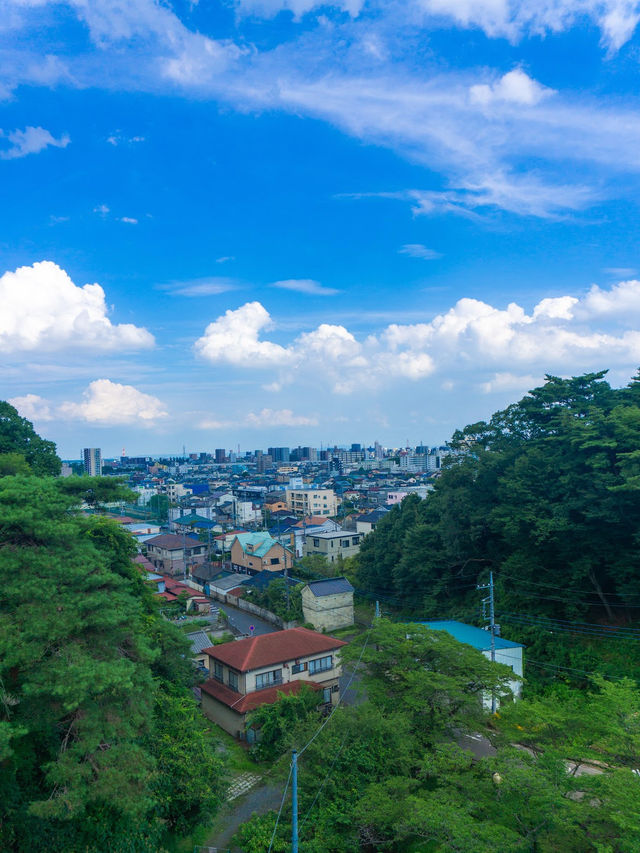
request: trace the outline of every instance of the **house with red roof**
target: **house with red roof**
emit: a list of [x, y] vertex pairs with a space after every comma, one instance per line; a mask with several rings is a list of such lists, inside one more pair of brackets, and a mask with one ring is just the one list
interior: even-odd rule
[[201, 685], [201, 697], [203, 713], [233, 736], [244, 738], [246, 730], [246, 714], [262, 705], [276, 702], [281, 694], [287, 695], [296, 694], [305, 683], [318, 692], [318, 702], [327, 706], [338, 702], [339, 696], [339, 678], [341, 674], [340, 650], [346, 643], [341, 640], [303, 628], [299, 627], [226, 643], [205, 649], [204, 653], [208, 655], [210, 678]]

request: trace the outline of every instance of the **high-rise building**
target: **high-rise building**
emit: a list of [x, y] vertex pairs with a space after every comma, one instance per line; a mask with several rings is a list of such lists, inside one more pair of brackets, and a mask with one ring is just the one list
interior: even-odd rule
[[215, 461], [217, 464], [221, 464], [225, 463], [226, 459], [226, 449], [215, 449]]
[[272, 458], [275, 463], [286, 463], [290, 461], [290, 447], [270, 447], [267, 452]]
[[84, 472], [90, 476], [100, 476], [102, 473], [102, 467], [101, 448], [84, 448], [83, 451]]

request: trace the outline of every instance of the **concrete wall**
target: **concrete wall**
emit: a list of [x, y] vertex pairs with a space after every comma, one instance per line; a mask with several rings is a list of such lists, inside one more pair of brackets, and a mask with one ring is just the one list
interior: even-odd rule
[[348, 592], [318, 597], [314, 596], [309, 587], [305, 586], [302, 591], [302, 604], [305, 621], [310, 622], [316, 630], [322, 630], [331, 631], [354, 624], [353, 592]]
[[270, 623], [275, 625], [280, 628], [288, 629], [296, 626], [296, 620], [286, 622], [272, 612], [251, 603], [241, 598], [228, 593], [222, 593], [210, 588], [210, 597], [211, 597], [225, 604], [229, 604], [237, 608], [246, 612], [252, 613]]
[[[512, 648], [496, 649], [495, 654], [495, 659], [497, 663], [501, 663], [511, 667], [515, 674], [521, 677], [523, 676], [523, 649], [520, 647]], [[522, 694], [522, 681], [513, 680], [509, 682], [509, 686], [513, 693], [514, 699], [519, 698]], [[490, 709], [491, 705], [491, 695], [483, 695], [483, 705], [486, 709]], [[491, 658], [491, 651], [482, 651], [487, 660]]]

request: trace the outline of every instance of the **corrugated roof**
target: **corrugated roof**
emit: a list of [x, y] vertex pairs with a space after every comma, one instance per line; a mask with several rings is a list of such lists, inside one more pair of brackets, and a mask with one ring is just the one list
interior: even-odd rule
[[208, 655], [240, 672], [244, 672], [261, 667], [284, 662], [298, 658], [331, 651], [346, 645], [344, 641], [303, 628], [299, 627], [252, 637], [219, 645], [206, 650]]
[[211, 646], [211, 641], [208, 636], [203, 630], [188, 633], [187, 636], [191, 643], [192, 653], [197, 654], [202, 653], [203, 651]]
[[293, 681], [282, 685], [271, 687], [246, 694], [239, 694], [228, 687], [213, 679], [209, 679], [200, 685], [201, 690], [223, 704], [241, 714], [255, 709], [265, 704], [271, 704], [277, 701], [279, 694], [293, 695], [299, 692], [303, 683], [315, 690], [321, 689], [321, 685], [309, 681], [301, 680]]
[[320, 597], [354, 591], [353, 587], [347, 579], [343, 577], [340, 577], [307, 582], [307, 585], [315, 597]]
[[[422, 621], [417, 623], [434, 630], [445, 630], [460, 642], [468, 644], [481, 651], [488, 651], [491, 647], [491, 639], [489, 631], [455, 621], [443, 620], [435, 621]], [[510, 641], [500, 637], [495, 637], [495, 649], [516, 648], [523, 648], [522, 644]]]

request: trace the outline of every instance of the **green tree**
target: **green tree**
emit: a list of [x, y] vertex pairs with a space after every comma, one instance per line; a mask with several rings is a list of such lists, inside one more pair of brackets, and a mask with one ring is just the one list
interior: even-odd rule
[[151, 495], [148, 506], [151, 513], [159, 520], [166, 520], [168, 514], [169, 504], [169, 500], [167, 496], [162, 494]]
[[4, 454], [19, 454], [23, 456], [33, 473], [42, 476], [55, 476], [59, 474], [61, 469], [61, 462], [56, 453], [56, 448], [53, 442], [42, 439], [35, 431], [31, 422], [20, 416], [17, 410], [7, 402], [0, 401], [0, 457]]
[[[75, 511], [76, 497], [68, 492], [62, 479], [15, 476], [0, 479], [0, 695], [0, 743], [3, 772], [0, 776], [0, 848], [22, 850], [40, 844], [59, 851], [94, 850], [159, 850], [165, 825], [158, 815], [170, 820], [172, 805], [161, 796], [160, 767], [169, 786], [179, 762], [164, 766], [151, 738], [158, 722], [156, 697], [164, 675], [176, 678], [175, 689], [185, 691], [193, 680], [193, 669], [184, 667], [188, 642], [161, 622], [149, 591], [131, 562], [132, 538], [107, 519], [85, 518]], [[183, 827], [199, 812], [194, 802], [185, 817]], [[215, 776], [220, 769], [214, 755], [207, 766]], [[203, 787], [203, 809], [209, 813], [211, 800]], [[165, 731], [177, 726], [177, 712]], [[179, 745], [179, 730], [172, 731]]]
[[297, 693], [289, 695], [281, 694], [275, 703], [263, 705], [249, 714], [247, 724], [257, 732], [258, 740], [252, 751], [259, 760], [272, 760], [279, 756], [291, 744], [297, 727], [311, 717], [318, 720], [318, 707], [320, 699], [317, 692], [305, 684]]

